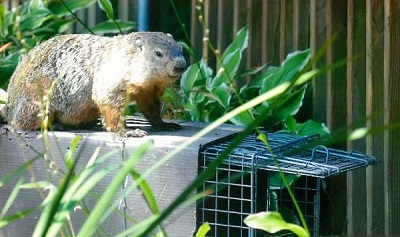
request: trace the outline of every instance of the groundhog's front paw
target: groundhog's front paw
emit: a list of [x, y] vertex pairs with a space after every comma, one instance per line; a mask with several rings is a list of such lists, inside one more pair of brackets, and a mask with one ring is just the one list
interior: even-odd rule
[[160, 123], [156, 125], [152, 125], [152, 128], [159, 131], [173, 131], [180, 130], [183, 128], [178, 124], [174, 123], [170, 123], [162, 122], [164, 123]]
[[134, 130], [129, 130], [125, 132], [125, 137], [143, 137], [148, 135], [149, 134], [145, 131], [140, 129], [136, 129]]

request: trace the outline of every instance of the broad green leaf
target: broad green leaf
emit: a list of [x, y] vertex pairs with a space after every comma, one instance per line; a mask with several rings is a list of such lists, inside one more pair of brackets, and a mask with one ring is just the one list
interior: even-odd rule
[[45, 9], [46, 10], [48, 11], [43, 1], [44, 0], [32, 0], [30, 1], [29, 2], [29, 11], [32, 12]]
[[257, 106], [255, 110], [256, 114], [261, 114], [266, 113], [263, 111], [269, 111], [269, 116], [263, 121], [263, 125], [269, 128], [285, 120], [289, 116], [295, 115], [299, 110], [302, 105], [305, 93], [306, 87], [304, 87], [293, 93], [287, 92], [283, 94], [278, 98], [271, 101], [265, 102], [258, 106]]
[[242, 53], [238, 50], [232, 52], [232, 53], [227, 55], [227, 57], [222, 60], [222, 64], [221, 64], [216, 76], [211, 80], [208, 80], [207, 86], [207, 90], [211, 91], [212, 90], [220, 86], [225, 83], [228, 84], [233, 80], [239, 67], [242, 57]]
[[297, 126], [295, 118], [293, 116], [289, 116], [285, 118], [284, 124], [285, 128], [291, 133], [297, 133]]
[[231, 97], [231, 93], [228, 86], [221, 86], [212, 90], [210, 94], [214, 95], [216, 97], [217, 101], [225, 110], [229, 108], [230, 101]]
[[252, 114], [246, 110], [229, 119], [233, 124], [241, 126], [246, 126], [250, 124], [254, 121], [254, 118]]
[[330, 135], [330, 131], [328, 127], [323, 123], [312, 120], [309, 120], [304, 123], [300, 124], [297, 124], [296, 128], [297, 132], [297, 134], [304, 136], [305, 135], [311, 135], [318, 134], [322, 137], [325, 137]]
[[247, 70], [246, 70], [240, 74], [235, 77], [235, 79], [238, 79], [253, 75], [254, 75], [260, 72], [266, 68], [267, 66], [267, 64], [263, 64], [265, 65], [254, 67], [255, 68], [251, 68]]
[[273, 84], [272, 78], [279, 72], [280, 68], [281, 67], [269, 66], [263, 73], [258, 76], [247, 85], [247, 87], [255, 87], [260, 88], [262, 87], [264, 83]]
[[202, 224], [199, 228], [195, 236], [198, 237], [206, 237], [208, 232], [212, 229], [211, 228], [208, 222], [206, 222]]
[[29, 30], [36, 29], [42, 26], [44, 22], [51, 20], [55, 18], [55, 15], [51, 14], [50, 14], [47, 12], [42, 12], [35, 14], [25, 15], [21, 17], [20, 25], [20, 29], [23, 31], [24, 30]]
[[[268, 178], [269, 179], [268, 184], [268, 188], [273, 190], [277, 190], [285, 188], [284, 182], [283, 182], [281, 174], [278, 172], [275, 173], [275, 174]], [[300, 178], [300, 175], [288, 174], [284, 174], [285, 179], [289, 185], [290, 186], [296, 181]]]
[[200, 88], [204, 87], [206, 79], [207, 78], [211, 78], [213, 73], [212, 69], [207, 66], [204, 62], [203, 60], [200, 61], [189, 66], [182, 76], [180, 82], [180, 86], [185, 94], [193, 90], [196, 90], [195, 87], [200, 87]]
[[309, 60], [309, 49], [304, 51], [297, 51], [292, 53], [288, 55], [281, 65], [278, 69], [272, 68], [266, 71], [272, 70], [271, 75], [270, 73], [267, 80], [263, 80], [263, 84], [261, 92], [265, 92], [273, 88], [282, 83], [287, 82], [293, 82], [300, 71], [302, 70]]
[[222, 56], [222, 61], [225, 61], [225, 58], [229, 55], [238, 50], [241, 52], [243, 52], [248, 46], [248, 31], [247, 27], [243, 27], [243, 28], [239, 30], [235, 37], [234, 41], [226, 48]]
[[274, 108], [272, 112], [272, 113], [275, 117], [279, 118], [279, 122], [284, 120], [286, 117], [294, 115], [298, 112], [301, 107], [303, 103], [303, 100], [305, 95], [306, 87], [304, 87], [295, 93], [291, 94], [289, 98], [280, 106], [278, 108]]
[[61, 0], [57, 0], [58, 1], [50, 1], [48, 5], [48, 9], [56, 15], [62, 17], [60, 16], [70, 15], [70, 13], [66, 7], [65, 8], [64, 3], [72, 12], [76, 12], [76, 11], [87, 7], [95, 3], [97, 1], [95, 0], [62, 0], [64, 2], [61, 2]]
[[5, 17], [5, 6], [2, 4], [0, 4], [0, 34], [4, 33], [5, 21], [4, 23]]
[[259, 212], [261, 213], [252, 214], [248, 216], [244, 219], [244, 223], [250, 227], [256, 229], [260, 229], [273, 234], [283, 230], [287, 230], [291, 231], [296, 234], [300, 237], [309, 237], [310, 235], [305, 229], [300, 226], [291, 223], [287, 223], [278, 212]]
[[[114, 21], [109, 20], [100, 23], [95, 26], [89, 29], [97, 35], [113, 34], [117, 34], [121, 32], [119, 30]], [[116, 21], [119, 25], [122, 31], [125, 32], [129, 31], [136, 27], [138, 25], [134, 22], [130, 21], [126, 21], [116, 20]], [[86, 29], [82, 32], [84, 33], [88, 33], [90, 32]]]
[[113, 20], [115, 19], [114, 14], [114, 13], [111, 1], [109, 0], [98, 0], [98, 3], [102, 11], [103, 10], [106, 14], [108, 19]]
[[201, 63], [197, 64], [195, 63], [188, 67], [181, 77], [180, 82], [180, 86], [184, 93], [186, 93], [191, 92], [189, 91], [193, 89], [196, 79], [197, 81], [200, 75], [201, 77], [199, 65]]
[[207, 98], [206, 97], [205, 93], [191, 93], [190, 98], [190, 102], [192, 106], [198, 106], [196, 105], [201, 104], [205, 103]]
[[209, 101], [208, 105], [212, 104], [210, 105], [212, 106], [206, 106], [207, 109], [203, 110], [204, 121], [206, 122], [210, 122], [214, 121], [222, 116], [226, 113], [226, 110], [224, 108], [214, 101]]

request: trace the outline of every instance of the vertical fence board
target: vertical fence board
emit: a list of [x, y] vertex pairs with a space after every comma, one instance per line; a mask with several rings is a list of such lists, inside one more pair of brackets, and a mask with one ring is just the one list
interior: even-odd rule
[[[234, 11], [234, 20], [233, 18], [234, 24], [233, 30], [232, 34], [234, 38], [236, 34], [242, 27], [247, 26], [249, 27], [250, 26], [249, 15], [249, 7], [252, 0], [249, 1], [245, 0], [236, 0], [234, 3], [235, 10]], [[231, 4], [230, 4], [231, 6], [233, 5]]]
[[[326, 11], [327, 39], [331, 39], [336, 33], [337, 35], [336, 39], [327, 51], [327, 64], [330, 65], [347, 57], [346, 49], [347, 41], [346, 36], [347, 32], [346, 30], [347, 18], [346, 14], [347, 10], [346, 6], [348, 2], [345, 0], [326, 0]], [[335, 70], [327, 72], [327, 121], [328, 125], [333, 131], [343, 129], [346, 125], [346, 67], [341, 67]], [[333, 232], [342, 234], [346, 226], [346, 175], [338, 175], [340, 176], [330, 178], [329, 193], [335, 197], [332, 201], [331, 205], [332, 213], [331, 227]]]
[[[310, 49], [311, 55], [315, 55], [316, 51], [326, 42], [326, 27], [325, 8], [326, 1], [312, 0], [310, 2]], [[319, 76], [312, 81], [313, 94], [312, 117], [318, 121], [327, 122], [326, 104], [327, 98], [327, 83], [325, 76]], [[325, 64], [325, 58], [323, 58], [313, 66], [317, 68]]]
[[[400, 59], [400, 3], [396, 1], [385, 0], [385, 45], [384, 58], [385, 62], [384, 66], [385, 100], [385, 121], [386, 125], [399, 123], [400, 119], [400, 69], [399, 65]], [[400, 197], [400, 160], [398, 157], [400, 153], [400, 148], [399, 144], [400, 138], [400, 130], [397, 128], [385, 132], [385, 152], [384, 156], [385, 174], [385, 234], [388, 235], [400, 235], [400, 207], [399, 203]]]
[[263, 49], [262, 44], [263, 44], [262, 39], [262, 33], [259, 29], [259, 27], [262, 23], [262, 14], [263, 16], [262, 8], [262, 4], [263, 6], [262, 0], [253, 0], [253, 3], [251, 7], [252, 18], [251, 21], [252, 25], [252, 29], [250, 38], [252, 39], [251, 47], [252, 51], [250, 56], [252, 56], [248, 58], [248, 68], [251, 68], [261, 64], [262, 62], [262, 58], [260, 53]]
[[[366, 46], [367, 53], [366, 58], [366, 82], [367, 86], [366, 91], [366, 115], [369, 119], [367, 121], [367, 128], [372, 129], [381, 127], [384, 123], [383, 116], [384, 110], [383, 74], [384, 76], [383, 68], [384, 56], [383, 58], [384, 46], [383, 36], [384, 30], [384, 15], [383, 2], [380, 0], [368, 0], [366, 3]], [[375, 165], [367, 167], [367, 178], [366, 182], [367, 190], [367, 235], [373, 236], [376, 235], [382, 235], [384, 232], [384, 187], [384, 166], [382, 162]], [[374, 155], [380, 161], [383, 161], [384, 145], [383, 144], [383, 132], [367, 136], [366, 142], [366, 151], [368, 155]]]
[[293, 50], [302, 50], [306, 49], [310, 47], [309, 43], [310, 41], [310, 21], [309, 23], [310, 15], [310, 0], [304, 0], [302, 1], [294, 0], [293, 3]]
[[197, 0], [192, 0], [191, 15], [191, 28], [190, 32], [191, 42], [193, 47], [194, 57], [191, 57], [192, 64], [193, 63], [199, 60], [202, 56], [202, 51], [203, 47], [202, 42], [203, 37], [202, 33], [203, 29], [202, 25], [200, 24], [198, 11], [197, 8]]
[[[365, 93], [366, 89], [365, 80], [365, 43], [365, 2], [353, 0], [348, 0], [347, 13], [347, 56], [348, 60], [347, 67], [347, 121], [349, 132], [360, 127], [365, 127], [365, 108], [366, 100]], [[347, 208], [348, 226], [348, 234], [351, 236], [356, 235], [366, 235], [366, 223], [367, 209], [365, 205], [366, 201], [366, 186], [361, 184], [366, 184], [365, 169], [360, 169], [347, 173], [347, 186], [348, 204]], [[365, 138], [353, 141], [349, 141], [347, 147], [350, 150], [356, 150], [365, 153]], [[355, 60], [352, 58], [356, 55], [360, 57]]]
[[[203, 35], [202, 40], [203, 38], [202, 53], [202, 58], [206, 61], [204, 62], [212, 64], [209, 61], [209, 56], [208, 41], [204, 39], [207, 39], [205, 38], [210, 36], [205, 33], [207, 32], [204, 32], [204, 27], [203, 30]], [[209, 20], [210, 2], [210, 1], [211, 0], [204, 0], [203, 17], [206, 21], [207, 23]], [[208, 40], [210, 39], [208, 38], [207, 38]], [[206, 30], [208, 30], [207, 28]]]
[[276, 65], [280, 63], [280, 58], [279, 51], [275, 50], [280, 46], [280, 38], [279, 27], [280, 23], [279, 19], [280, 11], [280, 0], [263, 0], [263, 16], [264, 20], [263, 23], [262, 32], [265, 34], [262, 41], [264, 58], [262, 63], [271, 63]]
[[286, 0], [286, 5], [284, 9], [284, 15], [286, 19], [285, 22], [285, 37], [280, 41], [285, 43], [283, 43], [284, 50], [283, 48], [283, 58], [285, 58], [287, 54], [294, 51], [295, 49], [293, 42], [294, 36], [296, 32], [294, 32], [294, 4], [293, 2], [297, 0]]
[[218, 0], [218, 26], [217, 47], [220, 52], [223, 52], [226, 48], [232, 41], [233, 30], [230, 26], [233, 16], [233, 8], [231, 7], [232, 3], [222, 0]]
[[286, 19], [286, 4], [287, 0], [281, 0], [280, 3], [280, 30], [280, 34], [279, 38], [280, 38], [279, 53], [279, 61], [283, 61], [285, 54], [285, 47], [286, 29], [286, 21], [289, 19]]

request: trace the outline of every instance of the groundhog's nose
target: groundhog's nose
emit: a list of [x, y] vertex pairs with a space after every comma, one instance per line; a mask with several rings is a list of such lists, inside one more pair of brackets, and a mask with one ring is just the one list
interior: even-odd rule
[[183, 57], [180, 57], [176, 58], [176, 59], [174, 67], [174, 71], [177, 73], [181, 73], [179, 74], [183, 73], [186, 68], [186, 62], [184, 58]]

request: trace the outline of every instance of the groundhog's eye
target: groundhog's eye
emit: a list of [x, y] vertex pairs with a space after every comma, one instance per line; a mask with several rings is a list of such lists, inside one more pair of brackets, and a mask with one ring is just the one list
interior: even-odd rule
[[163, 57], [163, 54], [159, 51], [155, 51], [156, 56], [159, 57]]

